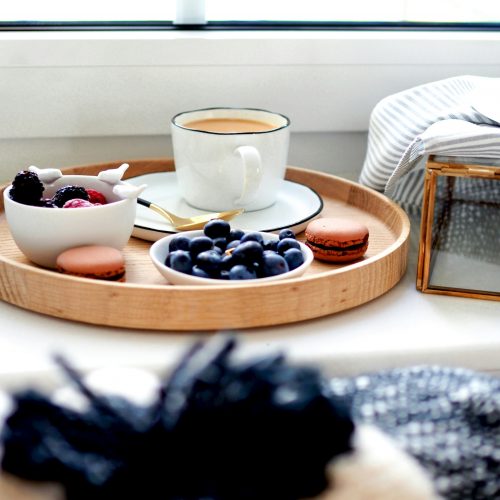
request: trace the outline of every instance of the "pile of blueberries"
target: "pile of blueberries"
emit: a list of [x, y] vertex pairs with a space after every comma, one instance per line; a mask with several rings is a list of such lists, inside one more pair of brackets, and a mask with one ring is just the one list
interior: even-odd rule
[[166, 258], [165, 264], [172, 269], [187, 274], [199, 277], [226, 280], [245, 280], [269, 277], [285, 273], [298, 267], [304, 262], [304, 256], [293, 232], [288, 229], [283, 229], [279, 234], [279, 238], [264, 241], [261, 233], [252, 231], [246, 232], [239, 229], [232, 229], [227, 221], [213, 219], [204, 226], [203, 235], [191, 238], [181, 234], [171, 240], [169, 246], [169, 252]]

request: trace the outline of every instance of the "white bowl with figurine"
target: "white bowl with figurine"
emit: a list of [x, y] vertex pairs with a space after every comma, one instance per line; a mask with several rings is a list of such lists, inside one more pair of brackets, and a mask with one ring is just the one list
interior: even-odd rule
[[87, 245], [98, 245], [109, 246], [122, 250], [128, 242], [133, 230], [136, 212], [137, 198], [146, 186], [134, 186], [121, 180], [128, 166], [124, 164], [117, 168], [103, 171], [96, 176], [82, 175], [63, 175], [59, 169], [40, 169], [35, 166], [17, 174], [12, 184], [4, 190], [3, 196], [6, 219], [14, 241], [24, 255], [31, 261], [43, 267], [55, 268], [57, 256], [66, 249]]

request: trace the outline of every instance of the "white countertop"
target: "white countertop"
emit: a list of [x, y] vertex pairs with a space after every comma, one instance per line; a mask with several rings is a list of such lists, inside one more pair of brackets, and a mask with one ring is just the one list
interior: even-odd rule
[[[326, 317], [295, 324], [247, 330], [237, 333], [242, 340], [243, 354], [264, 353], [274, 350], [284, 350], [293, 361], [317, 363], [328, 374], [344, 375], [404, 365], [438, 363], [500, 373], [500, 302], [424, 294], [416, 290], [415, 285], [418, 230], [417, 223], [413, 223], [408, 270], [402, 280], [383, 296], [356, 308]], [[209, 337], [210, 333], [161, 332], [100, 327], [58, 319], [22, 309], [0, 301], [0, 384], [11, 387], [29, 383], [51, 383], [55, 371], [50, 355], [57, 352], [65, 355], [82, 370], [111, 364], [145, 367], [161, 372], [170, 369], [183, 351], [196, 339]]]

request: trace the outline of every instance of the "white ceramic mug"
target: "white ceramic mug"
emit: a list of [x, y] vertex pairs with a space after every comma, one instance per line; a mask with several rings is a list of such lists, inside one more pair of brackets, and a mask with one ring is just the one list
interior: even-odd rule
[[[265, 110], [237, 108], [211, 108], [180, 113], [172, 119], [172, 136], [175, 166], [180, 193], [189, 204], [200, 209], [218, 211], [242, 207], [249, 211], [262, 209], [270, 206], [276, 201], [277, 195], [282, 186], [286, 170], [289, 142], [289, 129], [290, 121], [286, 116]], [[223, 127], [215, 127], [214, 120]]]

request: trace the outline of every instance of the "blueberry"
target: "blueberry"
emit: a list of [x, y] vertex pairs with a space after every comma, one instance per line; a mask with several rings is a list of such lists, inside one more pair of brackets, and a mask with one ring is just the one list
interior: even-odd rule
[[176, 236], [170, 241], [169, 246], [169, 251], [182, 250], [188, 251], [189, 249], [190, 243], [190, 239], [183, 235], [179, 235], [177, 236]]
[[192, 258], [194, 258], [200, 253], [204, 251], [209, 250], [213, 248], [213, 240], [206, 236], [199, 236], [191, 239], [190, 241], [189, 248]]
[[287, 262], [284, 257], [278, 254], [274, 253], [267, 253], [263, 257], [262, 265], [262, 269], [261, 273], [263, 277], [273, 276], [285, 273], [289, 271], [289, 268]]
[[229, 270], [223, 269], [220, 273], [219, 278], [223, 280], [228, 280], [230, 279], [229, 274]]
[[213, 239], [218, 238], [225, 238], [229, 235], [230, 231], [230, 224], [226, 221], [219, 219], [213, 219], [206, 223], [203, 230], [205, 235]]
[[276, 255], [274, 254], [278, 253], [272, 250], [265, 249], [263, 253], [263, 257], [265, 257], [271, 255]]
[[218, 237], [213, 239], [213, 243], [215, 247], [220, 248], [222, 251], [223, 253], [226, 249], [227, 245], [227, 241], [225, 237]]
[[249, 264], [260, 261], [262, 257], [263, 251], [262, 245], [258, 242], [249, 240], [249, 241], [242, 242], [233, 250], [232, 254], [233, 258], [237, 259], [243, 263]]
[[235, 240], [241, 240], [241, 239], [244, 235], [245, 234], [243, 230], [239, 229], [232, 229], [227, 237], [227, 241], [229, 242]]
[[197, 266], [205, 271], [210, 275], [219, 274], [220, 268], [222, 257], [217, 251], [212, 249], [201, 252], [198, 254], [195, 261]]
[[239, 239], [237, 240], [233, 240], [229, 241], [229, 242], [226, 247], [226, 250], [233, 248], [234, 248], [240, 244], [241, 243]]
[[167, 267], [171, 267], [171, 255], [172, 254], [168, 253], [165, 259], [164, 263]]
[[283, 254], [287, 250], [291, 248], [293, 248], [300, 249], [300, 245], [297, 240], [290, 238], [284, 238], [278, 242], [277, 249], [278, 253]]
[[263, 244], [264, 243], [262, 235], [257, 232], [253, 231], [251, 232], [245, 233], [240, 239], [241, 243], [248, 241], [256, 241], [261, 244]]
[[286, 238], [290, 238], [295, 239], [295, 235], [293, 231], [289, 229], [282, 229], [279, 233], [279, 239], [281, 240]]
[[231, 254], [226, 254], [224, 255], [223, 255], [221, 260], [220, 267], [223, 270], [228, 270], [233, 266], [239, 263]]
[[270, 250], [276, 252], [278, 243], [279, 240], [275, 239], [273, 239], [266, 242], [265, 241], [264, 248], [266, 250]]
[[295, 269], [304, 263], [304, 257], [301, 250], [294, 248], [290, 248], [284, 252], [283, 256], [288, 264], [290, 270]]
[[258, 278], [263, 277], [262, 272], [262, 267], [261, 262], [257, 262], [259, 263], [253, 263], [249, 268], [254, 270]]
[[255, 271], [242, 264], [239, 264], [232, 267], [229, 272], [229, 280], [241, 280], [256, 279], [257, 277]]
[[191, 274], [192, 268], [192, 260], [190, 255], [188, 251], [182, 250], [176, 250], [169, 253], [169, 258], [168, 258], [171, 269], [187, 274]]
[[211, 278], [211, 276], [205, 271], [196, 265], [194, 265], [192, 269], [192, 273], [191, 273], [193, 276], [205, 278]]

